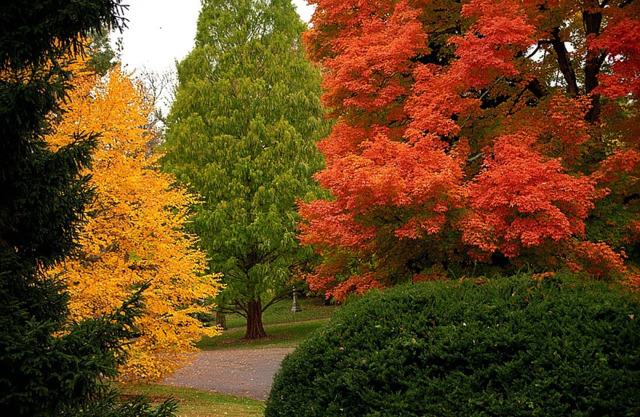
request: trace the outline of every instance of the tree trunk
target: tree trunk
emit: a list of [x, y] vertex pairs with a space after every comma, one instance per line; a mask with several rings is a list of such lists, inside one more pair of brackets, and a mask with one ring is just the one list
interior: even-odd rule
[[247, 323], [246, 332], [244, 338], [247, 339], [258, 339], [266, 337], [267, 335], [263, 327], [262, 318], [262, 309], [261, 300], [252, 300], [247, 303]]
[[226, 315], [220, 311], [216, 311], [216, 325], [222, 330], [227, 330], [226, 319]]
[[576, 75], [569, 58], [569, 54], [564, 42], [560, 36], [560, 28], [557, 27], [552, 30], [551, 34], [552, 36], [551, 43], [557, 55], [557, 61], [559, 69], [563, 76], [567, 85], [567, 91], [571, 97], [577, 97], [579, 93], [579, 89], [577, 83]]
[[[585, 91], [588, 96], [598, 85], [598, 80], [597, 78], [606, 55], [600, 51], [591, 49], [587, 51], [585, 62]], [[602, 18], [602, 14], [599, 10], [599, 5], [597, 1], [592, 1], [590, 4], [591, 8], [587, 10], [583, 11], [583, 22], [587, 36], [592, 35], [598, 36], [600, 33]], [[600, 95], [594, 94], [591, 97], [591, 107], [586, 116], [586, 120], [591, 123], [599, 122], [601, 109]]]

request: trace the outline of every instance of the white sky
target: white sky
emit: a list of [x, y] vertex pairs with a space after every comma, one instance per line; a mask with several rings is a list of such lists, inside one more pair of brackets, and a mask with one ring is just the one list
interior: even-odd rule
[[[129, 10], [124, 15], [129, 20], [127, 29], [121, 34], [117, 32], [111, 35], [112, 44], [118, 36], [122, 38], [123, 46], [121, 60], [128, 70], [133, 70], [145, 68], [156, 73], [161, 73], [174, 68], [176, 60], [182, 60], [194, 46], [197, 20], [201, 5], [200, 0], [128, 0]], [[309, 20], [314, 8], [307, 5], [305, 0], [293, 0], [304, 22]]]

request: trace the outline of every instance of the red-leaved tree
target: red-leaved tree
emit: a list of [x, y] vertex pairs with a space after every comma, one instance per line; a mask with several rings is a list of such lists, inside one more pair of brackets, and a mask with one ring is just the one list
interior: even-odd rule
[[640, 3], [636, 0], [357, 0], [311, 0], [317, 7], [305, 39], [311, 58], [326, 68], [324, 102], [337, 122], [330, 136], [318, 145], [326, 157], [326, 168], [315, 177], [334, 197], [301, 205], [303, 244], [315, 246], [324, 261], [308, 279], [310, 287], [342, 300], [347, 294], [410, 280], [430, 279], [437, 276], [486, 273], [494, 267], [505, 273], [526, 265], [540, 272], [566, 267], [604, 279], [631, 278], [640, 259], [640, 102]]

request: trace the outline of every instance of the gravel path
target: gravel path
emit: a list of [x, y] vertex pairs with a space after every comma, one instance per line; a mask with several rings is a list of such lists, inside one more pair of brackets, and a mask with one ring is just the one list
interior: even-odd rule
[[164, 380], [161, 384], [168, 385], [186, 387], [262, 400], [266, 400], [275, 374], [279, 368], [283, 358], [295, 349], [291, 348], [267, 348], [263, 349], [243, 349], [202, 351], [196, 354], [191, 363], [178, 370], [175, 374]]

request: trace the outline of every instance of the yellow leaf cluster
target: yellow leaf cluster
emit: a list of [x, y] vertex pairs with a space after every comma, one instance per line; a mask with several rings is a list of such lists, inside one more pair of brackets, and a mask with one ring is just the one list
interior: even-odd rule
[[82, 62], [70, 65], [74, 75], [73, 82], [75, 86], [64, 106], [63, 116], [47, 139], [51, 148], [56, 149], [69, 143], [74, 133], [101, 132], [91, 170], [91, 182], [96, 194], [95, 202], [86, 210], [88, 221], [82, 230], [80, 255], [57, 268], [53, 273], [61, 273], [67, 281], [71, 297], [70, 308], [73, 319], [81, 319], [108, 313], [120, 305], [140, 283], [151, 282], [151, 287], [145, 291], [145, 311], [136, 323], [141, 333], [128, 347], [130, 357], [121, 370], [121, 379], [151, 381], [161, 379], [172, 372], [184, 362], [187, 353], [194, 350], [193, 343], [203, 336], [217, 334], [217, 329], [204, 327], [192, 314], [204, 311], [195, 301], [217, 294], [220, 289], [218, 276], [205, 274], [206, 260], [204, 253], [195, 249], [195, 238], [183, 232], [189, 207], [196, 202], [194, 197], [172, 183], [174, 178], [156, 169], [158, 155], [151, 153], [147, 143], [151, 138], [146, 126], [150, 109], [136, 83], [119, 67], [113, 68], [105, 78], [99, 78], [84, 71]]

